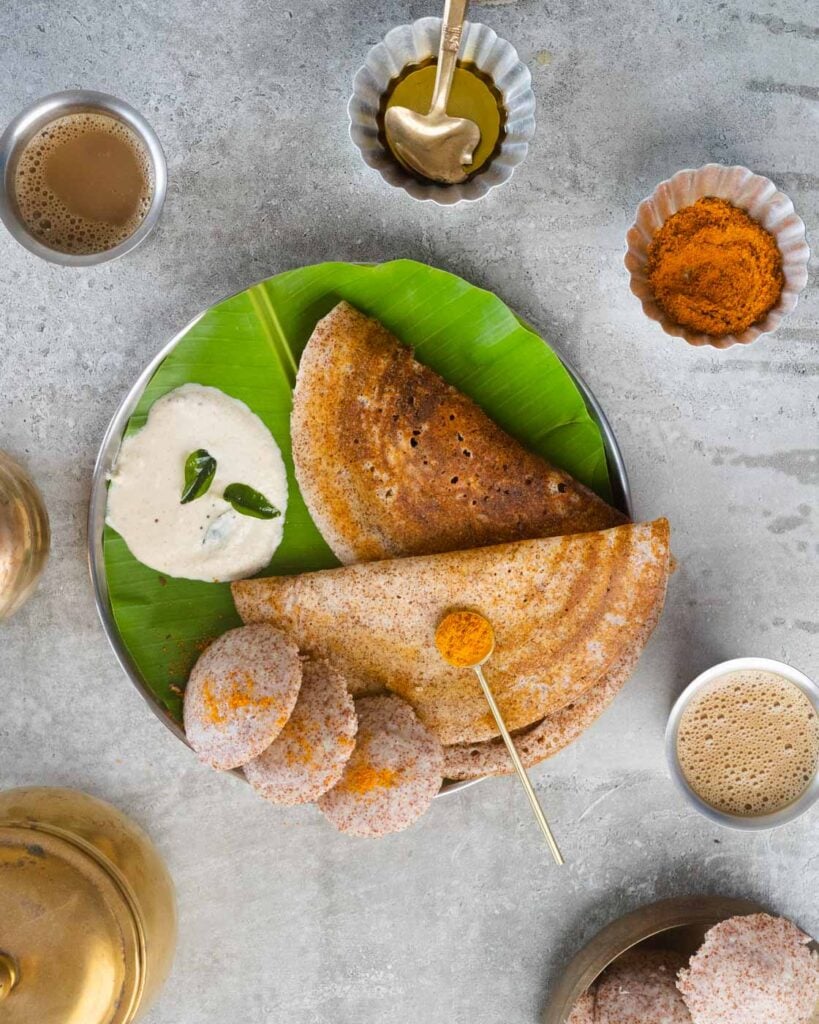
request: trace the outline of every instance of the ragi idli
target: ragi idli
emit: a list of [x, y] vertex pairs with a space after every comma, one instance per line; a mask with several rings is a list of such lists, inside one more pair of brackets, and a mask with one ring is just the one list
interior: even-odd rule
[[314, 801], [338, 781], [354, 749], [357, 721], [353, 699], [350, 695], [345, 678], [325, 662], [317, 659], [307, 659], [303, 664], [303, 679], [297, 702], [287, 723], [271, 745], [258, 756], [244, 766], [244, 774], [253, 788], [266, 799], [277, 804], [292, 805]]
[[279, 630], [267, 624], [256, 624], [230, 630], [213, 642], [198, 659], [190, 675], [184, 699], [184, 722], [187, 739], [202, 761], [217, 769], [228, 770], [243, 765], [263, 752], [283, 729], [296, 703], [302, 679], [302, 665], [296, 644]]
[[338, 783], [318, 800], [318, 807], [338, 830], [355, 836], [376, 837], [399, 831], [411, 825], [426, 812], [440, 788], [443, 768], [442, 748], [435, 736], [420, 722], [410, 705], [395, 695], [377, 695], [356, 700], [358, 731], [355, 748]]
[[809, 1024], [819, 1001], [819, 959], [807, 946], [811, 939], [787, 919], [764, 914], [731, 917], [707, 931], [702, 947], [691, 959], [688, 969], [681, 971], [678, 986], [695, 1024]]

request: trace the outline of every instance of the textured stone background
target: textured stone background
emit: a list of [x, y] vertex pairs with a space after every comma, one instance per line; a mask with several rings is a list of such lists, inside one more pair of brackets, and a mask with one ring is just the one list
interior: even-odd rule
[[[150, 1024], [430, 1022], [523, 1024], [537, 1019], [561, 966], [602, 924], [659, 895], [711, 892], [759, 898], [819, 936], [817, 812], [775, 833], [748, 836], [714, 828], [681, 803], [665, 774], [661, 736], [671, 702], [690, 677], [717, 660], [746, 653], [779, 657], [817, 675], [817, 585], [817, 393], [818, 263], [800, 307], [778, 334], [743, 351], [691, 350], [644, 320], [621, 267], [623, 236], [639, 200], [673, 171], [711, 161], [738, 162], [771, 176], [791, 195], [813, 234], [819, 225], [817, 10], [808, 0], [534, 0], [476, 5], [473, 14], [514, 42], [533, 73], [540, 125], [529, 158], [511, 184], [475, 206], [443, 210], [396, 195], [360, 163], [347, 138], [345, 109], [353, 73], [370, 47], [393, 25], [433, 12], [437, 6], [413, 0], [224, 0], [220, 3], [80, 0], [16, 3], [0, 2], [0, 122], [41, 94], [80, 85], [125, 97], [151, 119], [169, 154], [170, 189], [161, 227], [143, 248], [118, 263], [87, 271], [64, 270], [41, 263], [0, 233], [0, 445], [26, 462], [44, 490], [54, 529], [54, 554], [36, 599], [0, 631], [0, 784], [54, 783], [80, 787], [118, 804], [147, 828], [165, 855], [178, 885], [182, 934], [173, 978], [148, 1020]], [[535, 772], [538, 788], [571, 864], [554, 869], [514, 781], [492, 780], [440, 801], [413, 831], [373, 844], [339, 837], [311, 809], [288, 812], [266, 807], [236, 780], [207, 772], [152, 717], [116, 665], [96, 619], [85, 563], [85, 516], [92, 464], [106, 424], [137, 373], [171, 334], [207, 304], [268, 274], [323, 259], [380, 260], [400, 255], [426, 260], [494, 290], [568, 354], [600, 397], [623, 446], [640, 516], [669, 515], [679, 564], [662, 623], [624, 695], [580, 742]]]

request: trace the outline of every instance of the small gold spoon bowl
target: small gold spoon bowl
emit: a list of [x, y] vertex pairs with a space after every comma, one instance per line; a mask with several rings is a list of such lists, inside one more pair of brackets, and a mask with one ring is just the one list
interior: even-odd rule
[[430, 180], [452, 185], [467, 180], [475, 151], [481, 139], [480, 127], [468, 118], [451, 116], [446, 112], [459, 50], [468, 0], [445, 0], [445, 5], [435, 83], [431, 103], [427, 113], [421, 113], [403, 106], [393, 106], [385, 112], [385, 128], [388, 144], [397, 157], [411, 170]]
[[444, 661], [456, 668], [472, 669], [475, 673], [521, 783], [527, 795], [533, 812], [556, 863], [562, 865], [564, 861], [531, 782], [518, 754], [511, 736], [483, 672], [483, 665], [490, 659], [495, 647], [494, 631], [490, 622], [478, 612], [462, 609], [448, 612], [439, 623], [435, 635], [436, 648]]
[[500, 37], [488, 25], [468, 21], [464, 23], [459, 60], [492, 82], [499, 93], [504, 112], [503, 138], [498, 152], [465, 181], [449, 185], [425, 179], [400, 164], [384, 142], [381, 121], [382, 102], [402, 69], [423, 65], [436, 57], [440, 44], [442, 21], [441, 17], [428, 17], [394, 28], [370, 50], [355, 76], [348, 111], [350, 136], [365, 163], [376, 171], [387, 184], [401, 190], [414, 199], [446, 206], [479, 200], [492, 189], [507, 182], [525, 158], [535, 129], [535, 101], [530, 72], [511, 43]]

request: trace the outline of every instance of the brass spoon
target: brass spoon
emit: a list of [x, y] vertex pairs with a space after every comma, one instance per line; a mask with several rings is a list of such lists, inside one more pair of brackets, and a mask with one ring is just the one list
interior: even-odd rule
[[[476, 612], [459, 610], [448, 613], [440, 622], [436, 631], [436, 646], [443, 659], [455, 667], [472, 668], [476, 674], [486, 699], [521, 783], [525, 790], [532, 809], [549, 847], [555, 862], [559, 865], [564, 864], [564, 860], [549, 826], [534, 789], [517, 752], [511, 736], [485, 677], [482, 666], [488, 661], [494, 650], [495, 645], [494, 632], [491, 625], [485, 617]], [[467, 617], [484, 628], [485, 641], [477, 653], [479, 661], [468, 663], [455, 659], [442, 641], [442, 627], [455, 617]]]
[[480, 140], [480, 127], [470, 119], [447, 116], [446, 110], [457, 60], [468, 0], [446, 0], [445, 4], [434, 89], [429, 112], [424, 115], [405, 107], [395, 106], [387, 110], [384, 123], [389, 146], [401, 162], [411, 170], [426, 178], [449, 184], [465, 181], [469, 172], [463, 167], [472, 163], [474, 152]]

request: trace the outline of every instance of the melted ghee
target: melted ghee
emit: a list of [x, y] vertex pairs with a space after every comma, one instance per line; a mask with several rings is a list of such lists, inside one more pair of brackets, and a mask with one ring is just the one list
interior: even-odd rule
[[[480, 130], [480, 140], [473, 157], [473, 163], [469, 166], [470, 178], [486, 166], [499, 150], [504, 136], [505, 114], [500, 93], [490, 78], [473, 64], [459, 61], [455, 71], [447, 111], [451, 116], [468, 118], [476, 123]], [[378, 116], [379, 138], [383, 146], [396, 159], [389, 146], [384, 129], [384, 117], [386, 110], [393, 106], [403, 106], [420, 113], [427, 113], [430, 107], [436, 74], [437, 58], [432, 57], [421, 64], [409, 65], [390, 83], [382, 98]]]

